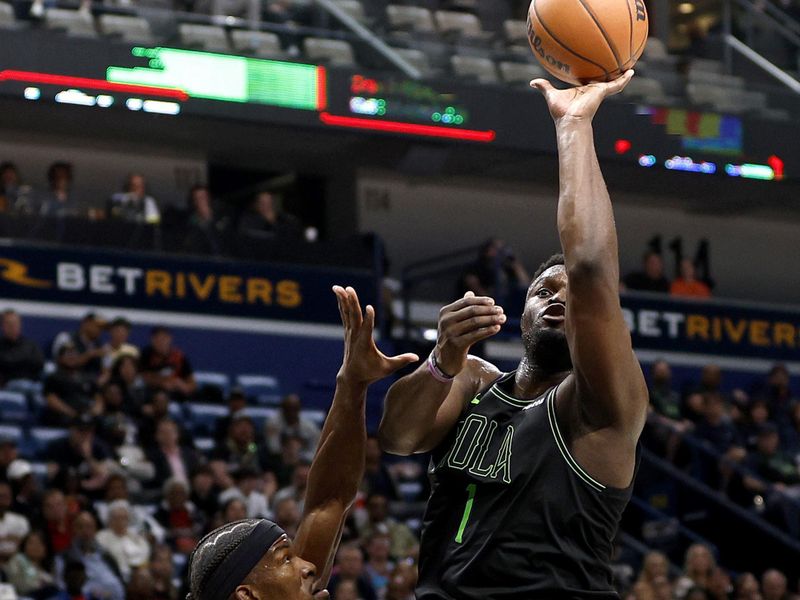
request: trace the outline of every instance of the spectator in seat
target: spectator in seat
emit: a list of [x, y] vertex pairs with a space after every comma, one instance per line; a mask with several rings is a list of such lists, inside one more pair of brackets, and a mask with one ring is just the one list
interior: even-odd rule
[[123, 191], [113, 194], [109, 202], [108, 213], [110, 217], [127, 221], [155, 225], [160, 223], [161, 219], [160, 211], [156, 200], [148, 194], [146, 181], [143, 175], [136, 173], [131, 173], [127, 178], [123, 187]]
[[240, 497], [236, 496], [223, 503], [223, 507], [221, 515], [221, 520], [220, 525], [242, 520], [247, 519], [247, 506], [244, 500]]
[[74, 524], [74, 534], [72, 546], [57, 559], [57, 571], [66, 582], [65, 568], [67, 564], [75, 562], [83, 564], [86, 574], [85, 582], [81, 591], [84, 596], [100, 598], [107, 600], [125, 600], [124, 588], [119, 570], [113, 558], [97, 544], [97, 522], [91, 513], [84, 511], [76, 516]]
[[249, 468], [262, 473], [265, 456], [264, 448], [257, 442], [255, 426], [252, 420], [245, 415], [239, 414], [231, 421], [227, 438], [223, 444], [216, 447], [213, 452], [210, 463], [215, 475], [217, 483], [224, 490], [234, 485], [230, 474], [241, 468]]
[[712, 600], [730, 600], [730, 595], [733, 591], [733, 586], [730, 577], [726, 571], [718, 567], [713, 572], [707, 591], [708, 597]]
[[197, 544], [202, 525], [197, 518], [197, 510], [189, 500], [190, 490], [187, 482], [180, 479], [173, 478], [166, 481], [163, 487], [163, 500], [159, 509], [155, 514], [155, 518], [166, 531], [166, 540], [175, 551], [184, 554], [189, 554]]
[[55, 338], [52, 348], [52, 356], [58, 357], [63, 346], [68, 345], [74, 346], [78, 354], [74, 366], [93, 378], [97, 378], [102, 371], [103, 361], [107, 348], [102, 345], [100, 341], [106, 322], [95, 313], [89, 312], [82, 319], [76, 333], [62, 332]]
[[383, 598], [395, 565], [390, 558], [391, 539], [387, 530], [383, 530], [379, 528], [367, 539], [366, 550], [368, 559], [365, 568], [365, 572], [369, 577], [371, 582], [379, 597]]
[[11, 511], [13, 503], [13, 496], [11, 486], [5, 482], [0, 482], [0, 564], [5, 564], [6, 561], [18, 552], [20, 542], [30, 531], [30, 525], [28, 519], [21, 515]]
[[676, 597], [679, 598], [686, 596], [689, 591], [695, 587], [706, 589], [709, 585], [714, 572], [717, 567], [716, 561], [710, 549], [705, 544], [697, 543], [690, 546], [687, 550], [685, 556], [684, 570], [683, 574], [676, 583], [674, 592]]
[[664, 275], [664, 266], [663, 259], [660, 253], [650, 250], [643, 256], [643, 267], [642, 271], [629, 274], [624, 279], [624, 285], [628, 290], [661, 293], [669, 293], [670, 289], [670, 282]]
[[126, 600], [152, 600], [154, 593], [154, 582], [149, 567], [145, 566], [137, 569], [131, 573], [131, 577], [126, 588]]
[[291, 538], [295, 535], [299, 526], [301, 517], [301, 513], [297, 503], [293, 498], [285, 498], [279, 502], [276, 502], [274, 506], [274, 520]]
[[384, 496], [390, 500], [398, 500], [399, 497], [394, 480], [388, 468], [384, 462], [384, 454], [381, 449], [377, 436], [370, 435], [367, 440], [364, 483], [362, 487], [366, 495], [379, 494]]
[[652, 407], [657, 413], [673, 422], [677, 423], [682, 421], [680, 397], [677, 391], [673, 388], [672, 381], [672, 373], [670, 365], [665, 360], [659, 360], [653, 363], [651, 372], [650, 403]]
[[741, 450], [740, 454], [744, 457], [744, 451], [738, 433], [727, 412], [724, 399], [720, 394], [708, 392], [704, 396], [704, 419], [697, 425], [696, 432], [697, 436], [709, 442], [717, 452], [724, 455], [734, 448]]
[[57, 162], [50, 165], [47, 174], [49, 189], [47, 193], [40, 204], [39, 211], [42, 216], [55, 217], [73, 216], [78, 215], [80, 211], [72, 194], [73, 175], [74, 175], [72, 163], [62, 162]]
[[770, 370], [767, 376], [766, 385], [758, 397], [762, 397], [766, 399], [769, 405], [771, 414], [773, 415], [776, 422], [780, 427], [786, 426], [789, 421], [789, 410], [794, 401], [790, 385], [790, 375], [785, 365], [781, 364], [776, 364]]
[[210, 466], [204, 464], [196, 468], [191, 478], [191, 491], [190, 500], [201, 514], [201, 518], [207, 523], [211, 521], [221, 508], [218, 499], [220, 491], [215, 482], [214, 474]]
[[786, 576], [781, 572], [774, 569], [770, 569], [763, 574], [762, 579], [762, 592], [763, 600], [790, 600], [788, 589], [788, 584]]
[[84, 589], [86, 585], [87, 579], [86, 569], [83, 562], [72, 560], [65, 563], [63, 567], [63, 589], [57, 597], [56, 595], [56, 600], [101, 600], [95, 596], [85, 594]]
[[35, 209], [32, 203], [32, 190], [30, 186], [24, 185], [19, 171], [16, 165], [10, 162], [4, 162], [0, 164], [0, 212], [10, 212], [18, 214], [32, 214]]
[[[144, 448], [150, 448], [156, 444], [155, 436], [158, 423], [163, 419], [170, 416], [169, 410], [172, 399], [169, 393], [163, 390], [152, 390], [149, 398], [142, 407], [141, 414], [138, 424], [138, 440], [140, 445]], [[183, 427], [181, 427], [181, 435], [182, 445], [189, 443], [188, 436]]]
[[414, 590], [416, 586], [418, 576], [416, 567], [406, 562], [397, 564], [387, 586], [385, 600], [414, 600]]
[[51, 485], [65, 490], [73, 476], [78, 478], [81, 491], [91, 495], [99, 496], [105, 485], [109, 472], [105, 462], [110, 456], [108, 449], [95, 437], [95, 424], [93, 418], [88, 415], [77, 417], [70, 425], [68, 437], [53, 441], [47, 449], [48, 469], [53, 475]]
[[366, 501], [366, 506], [368, 519], [361, 529], [361, 540], [367, 540], [376, 532], [388, 532], [391, 542], [390, 555], [396, 559], [404, 558], [419, 542], [409, 528], [404, 524], [389, 516], [389, 501], [385, 496], [378, 494], [371, 494]]
[[230, 391], [227, 399], [228, 403], [229, 412], [227, 416], [217, 419], [215, 434], [215, 440], [217, 444], [223, 443], [228, 434], [230, 425], [235, 416], [245, 409], [247, 405], [247, 398], [242, 388], [238, 387], [234, 387]]
[[259, 488], [261, 481], [258, 472], [252, 469], [247, 468], [243, 468], [233, 474], [233, 478], [235, 482], [235, 486], [224, 491], [219, 498], [219, 502], [223, 504], [233, 498], [238, 498], [245, 502], [247, 518], [269, 518], [271, 514], [267, 497]]
[[97, 535], [97, 544], [114, 559], [124, 582], [130, 582], [132, 571], [147, 564], [150, 556], [150, 546], [146, 539], [134, 530], [131, 526], [131, 505], [125, 500], [115, 500], [108, 506], [108, 519], [107, 528], [100, 531]]
[[273, 500], [276, 504], [285, 498], [293, 498], [298, 504], [299, 510], [303, 513], [305, 496], [311, 464], [311, 461], [301, 458], [295, 467], [292, 474], [292, 484], [279, 490], [278, 490]]
[[733, 600], [763, 600], [758, 581], [752, 573], [747, 572], [737, 577], [735, 582]]
[[227, 226], [227, 221], [216, 217], [209, 188], [204, 185], [195, 185], [189, 193], [189, 203], [190, 213], [187, 224], [187, 231], [183, 247], [184, 251], [191, 253], [210, 255], [220, 255], [224, 249], [225, 237]]
[[13, 511], [24, 516], [31, 522], [39, 522], [41, 518], [41, 505], [42, 499], [38, 481], [30, 463], [23, 459], [17, 459], [10, 464], [7, 471], [8, 480], [11, 487], [14, 500], [12, 508]]
[[675, 297], [696, 298], [711, 298], [711, 290], [705, 282], [701, 281], [696, 278], [696, 272], [694, 263], [689, 259], [683, 259], [680, 263], [680, 276], [673, 281], [670, 287], [670, 294]]
[[133, 325], [125, 317], [118, 317], [109, 323], [107, 328], [109, 339], [104, 349], [104, 355], [102, 361], [102, 371], [101, 382], [104, 382], [111, 378], [111, 372], [113, 367], [119, 360], [122, 356], [128, 356], [138, 360], [140, 353], [139, 349], [134, 345], [129, 342], [129, 336]]
[[490, 239], [481, 246], [477, 260], [466, 268], [460, 278], [457, 292], [459, 296], [463, 296], [466, 292], [471, 291], [480, 296], [494, 296], [505, 297], [511, 292], [528, 287], [532, 278], [512, 249], [502, 240]]
[[153, 594], [149, 597], [153, 600], [178, 600], [178, 591], [173, 582], [173, 561], [171, 548], [163, 544], [159, 544], [153, 548], [150, 566], [150, 572], [153, 582]]
[[159, 326], [152, 329], [150, 344], [142, 351], [141, 364], [142, 376], [147, 385], [152, 388], [165, 390], [177, 398], [185, 399], [190, 397], [195, 393], [197, 388], [191, 364], [183, 351], [174, 345], [172, 332], [166, 327]]
[[329, 585], [329, 589], [337, 589], [341, 581], [351, 581], [355, 583], [358, 590], [358, 596], [364, 600], [377, 600], [378, 596], [364, 568], [364, 561], [362, 552], [358, 545], [354, 544], [346, 544], [341, 546], [337, 554], [335, 567]]
[[80, 355], [74, 344], [67, 342], [60, 346], [57, 361], [57, 370], [45, 380], [43, 389], [46, 405], [42, 418], [44, 424], [56, 427], [64, 427], [82, 415], [99, 414], [101, 407], [96, 386], [92, 378], [80, 370]]
[[20, 542], [20, 549], [6, 564], [3, 569], [8, 581], [20, 595], [35, 598], [51, 598], [58, 593], [53, 571], [53, 555], [48, 546], [46, 537], [41, 531], [32, 531]]
[[21, 379], [28, 380], [39, 380], [44, 364], [44, 357], [38, 345], [32, 339], [22, 336], [22, 321], [20, 316], [16, 311], [9, 309], [3, 311], [0, 325], [2, 330], [2, 338], [0, 338], [0, 387], [13, 380]]
[[339, 581], [337, 585], [333, 590], [332, 598], [335, 600], [363, 600], [359, 594], [357, 583], [354, 580], [344, 579]]
[[302, 227], [299, 221], [293, 216], [278, 209], [274, 196], [269, 191], [259, 192], [248, 209], [240, 217], [238, 228], [239, 233], [247, 236], [270, 239], [277, 238], [302, 238]]
[[265, 436], [269, 453], [276, 454], [280, 452], [282, 440], [289, 436], [296, 437], [302, 441], [302, 452], [310, 457], [315, 453], [320, 437], [320, 429], [314, 422], [301, 416], [301, 410], [302, 406], [300, 398], [297, 394], [289, 394], [282, 399], [279, 413], [273, 418], [268, 420], [265, 429]]
[[162, 526], [155, 519], [146, 505], [131, 504], [128, 481], [125, 476], [119, 473], [113, 473], [107, 480], [103, 499], [94, 502], [93, 507], [101, 522], [108, 523], [110, 519], [110, 509], [115, 502], [123, 501], [129, 504], [129, 525], [132, 530], [144, 538], [158, 542], [163, 542], [166, 533]]
[[180, 445], [180, 432], [177, 424], [172, 418], [164, 418], [159, 421], [156, 430], [156, 447], [151, 449], [148, 455], [148, 459], [154, 466], [155, 470], [154, 481], [157, 487], [162, 482], [172, 478], [179, 479], [188, 483], [191, 473], [200, 465], [201, 459], [193, 448], [184, 447]]
[[660, 584], [662, 578], [666, 579], [669, 575], [669, 562], [666, 556], [662, 552], [656, 551], [651, 551], [645, 555], [641, 571], [636, 584], [647, 588], [647, 592], [654, 596], [658, 595], [656, 591]]
[[[795, 402], [790, 409], [789, 420], [788, 424], [783, 429], [783, 441], [786, 451], [793, 455], [798, 460], [800, 460], [800, 402]], [[0, 461], [0, 472], [2, 469], [2, 461]]]
[[72, 542], [72, 519], [64, 493], [59, 489], [52, 488], [45, 492], [42, 506], [43, 528], [47, 536], [48, 545], [55, 554], [59, 554], [69, 548]]
[[3, 434], [5, 435], [0, 436], [0, 481], [8, 481], [7, 472], [8, 468], [18, 457], [17, 439], [13, 436]]
[[754, 450], [757, 445], [758, 434], [762, 427], [770, 422], [770, 415], [768, 403], [765, 399], [756, 397], [750, 401], [747, 407], [744, 420], [739, 426], [739, 435], [748, 450]]
[[791, 456], [781, 450], [780, 445], [780, 440], [777, 427], [771, 423], [765, 423], [758, 434], [756, 452], [749, 457], [749, 464], [758, 475], [767, 480], [780, 486], [797, 486], [798, 498], [800, 498], [800, 470]]

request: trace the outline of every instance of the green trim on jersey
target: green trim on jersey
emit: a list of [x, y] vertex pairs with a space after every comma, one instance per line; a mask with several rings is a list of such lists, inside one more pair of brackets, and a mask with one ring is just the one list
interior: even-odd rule
[[546, 401], [550, 426], [556, 442], [556, 445], [566, 462], [575, 473], [582, 480], [588, 485], [597, 491], [604, 491], [607, 487], [594, 479], [580, 467], [578, 463], [572, 456], [563, 438], [557, 421], [557, 417], [555, 407], [555, 401], [556, 393], [558, 388], [556, 386], [549, 395]]

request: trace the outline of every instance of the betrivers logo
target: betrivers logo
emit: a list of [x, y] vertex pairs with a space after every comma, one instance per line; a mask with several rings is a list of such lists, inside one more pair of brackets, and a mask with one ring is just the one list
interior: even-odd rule
[[4, 258], [0, 258], [0, 279], [18, 285], [25, 287], [31, 287], [41, 289], [45, 289], [53, 287], [53, 282], [39, 279], [33, 278], [28, 275], [28, 266], [23, 263], [9, 259]]

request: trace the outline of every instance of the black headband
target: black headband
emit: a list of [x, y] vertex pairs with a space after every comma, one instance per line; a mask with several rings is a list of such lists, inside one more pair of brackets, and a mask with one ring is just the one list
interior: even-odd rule
[[232, 551], [209, 577], [198, 594], [198, 600], [224, 600], [230, 596], [258, 563], [273, 544], [285, 534], [284, 530], [269, 520], [263, 519], [256, 525], [248, 536]]

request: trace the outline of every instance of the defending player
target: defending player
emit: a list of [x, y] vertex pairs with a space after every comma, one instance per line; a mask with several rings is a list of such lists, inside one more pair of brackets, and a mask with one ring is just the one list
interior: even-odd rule
[[275, 523], [264, 519], [250, 519], [225, 525], [204, 537], [190, 557], [188, 600], [321, 600], [330, 596], [322, 588], [327, 584], [333, 559], [339, 542], [346, 512], [354, 499], [364, 471], [366, 438], [365, 413], [366, 392], [369, 385], [418, 359], [414, 354], [407, 354], [390, 358], [385, 356], [376, 348], [372, 337], [375, 315], [373, 308], [369, 305], [363, 317], [355, 289], [334, 287], [344, 327], [345, 349], [332, 406], [322, 431], [319, 446], [309, 474], [304, 515], [293, 543]]
[[441, 310], [438, 343], [427, 363], [389, 389], [380, 434], [386, 451], [402, 454], [433, 451], [433, 489], [424, 519], [417, 600], [540, 600], [616, 598], [609, 563], [620, 516], [629, 499], [637, 465], [637, 443], [647, 415], [647, 390], [620, 307], [617, 242], [611, 204], [594, 150], [592, 120], [604, 97], [621, 92], [634, 74], [630, 71], [617, 81], [558, 91], [541, 79], [531, 84], [544, 94], [556, 126], [560, 164], [558, 226], [563, 253], [543, 263], [529, 288], [521, 324], [525, 352], [516, 371], [503, 375], [495, 366], [467, 354], [471, 345], [498, 332], [506, 317], [491, 299], [470, 294]]

